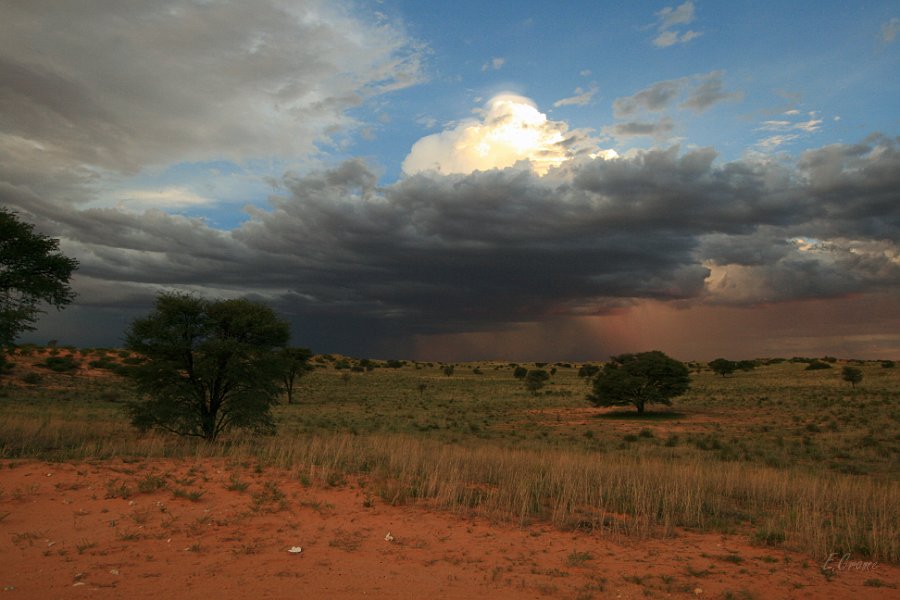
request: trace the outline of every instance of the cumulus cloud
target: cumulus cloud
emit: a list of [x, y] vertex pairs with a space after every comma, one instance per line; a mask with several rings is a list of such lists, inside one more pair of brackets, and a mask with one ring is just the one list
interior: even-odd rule
[[542, 177], [527, 169], [507, 168], [461, 174], [419, 173], [388, 186], [378, 186], [378, 176], [360, 159], [304, 176], [287, 176], [268, 210], [254, 209], [250, 220], [232, 231], [218, 231], [201, 221], [150, 210], [140, 214], [116, 209], [66, 209], [9, 186], [0, 186], [0, 201], [29, 213], [45, 230], [63, 238], [63, 247], [81, 260], [78, 284], [86, 286], [93, 311], [146, 306], [157, 291], [173, 287], [221, 296], [246, 295], [265, 300], [293, 320], [305, 343], [316, 345], [343, 343], [348, 350], [369, 354], [386, 338], [413, 340], [416, 335], [488, 330], [513, 324], [608, 313], [636, 301], [738, 306], [855, 294], [896, 292], [900, 286], [900, 207], [895, 199], [900, 180], [900, 140], [875, 136], [857, 144], [828, 146], [807, 152], [795, 162], [744, 159], [719, 165], [713, 149], [643, 151], [611, 160], [580, 158], [554, 177]]
[[514, 94], [501, 94], [492, 98], [478, 114], [479, 118], [466, 120], [445, 131], [424, 137], [415, 143], [402, 165], [404, 173], [411, 174], [432, 170], [446, 174], [510, 167], [520, 161], [526, 161], [535, 172], [542, 174], [570, 159], [578, 153], [587, 149], [587, 133], [583, 131], [570, 131], [564, 122], [549, 120], [530, 99]]

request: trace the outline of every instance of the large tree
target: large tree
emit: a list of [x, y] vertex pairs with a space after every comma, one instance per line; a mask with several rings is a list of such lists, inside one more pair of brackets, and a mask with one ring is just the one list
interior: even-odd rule
[[621, 406], [634, 405], [639, 413], [643, 413], [646, 404], [655, 403], [670, 405], [672, 398], [679, 396], [688, 391], [690, 384], [689, 370], [685, 365], [659, 351], [652, 351], [634, 354], [624, 354], [612, 357], [593, 381], [593, 392], [587, 399], [597, 406]]
[[212, 441], [228, 429], [241, 429], [256, 433], [270, 433], [275, 430], [270, 408], [278, 399], [283, 368], [281, 352], [289, 340], [289, 327], [268, 306], [241, 299], [212, 301], [178, 293], [167, 293], [159, 296], [150, 315], [134, 321], [127, 332], [127, 347], [145, 359], [132, 373], [144, 398], [129, 405], [132, 423], [143, 431], [156, 428], [186, 436], [196, 436]]
[[5, 349], [12, 345], [22, 332], [32, 330], [39, 315], [43, 312], [42, 306], [47, 305], [60, 309], [73, 301], [75, 295], [69, 284], [70, 277], [78, 264], [76, 260], [65, 256], [59, 250], [59, 241], [35, 232], [33, 225], [20, 220], [16, 213], [0, 207], [0, 367], [3, 363]]

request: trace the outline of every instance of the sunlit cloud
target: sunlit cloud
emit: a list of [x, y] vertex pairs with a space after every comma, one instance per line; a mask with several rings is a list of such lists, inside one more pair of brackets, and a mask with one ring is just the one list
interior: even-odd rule
[[151, 208], [159, 208], [165, 210], [200, 206], [214, 204], [215, 200], [200, 195], [185, 187], [177, 186], [154, 190], [128, 190], [117, 192], [119, 199], [116, 203], [117, 208], [142, 211]]
[[425, 137], [416, 142], [403, 163], [403, 171], [409, 175], [425, 171], [466, 174], [476, 171], [510, 167], [521, 161], [526, 161], [535, 173], [542, 175], [573, 157], [579, 151], [596, 154], [599, 149], [586, 147], [589, 142], [586, 132], [570, 131], [565, 122], [549, 120], [527, 97], [507, 93], [494, 96], [479, 113], [481, 118], [463, 121], [451, 129]]

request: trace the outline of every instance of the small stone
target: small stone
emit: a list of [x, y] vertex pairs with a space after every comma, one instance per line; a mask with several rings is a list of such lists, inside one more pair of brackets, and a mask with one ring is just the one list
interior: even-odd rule
[[698, 587], [693, 590], [693, 593], [698, 596], [702, 595], [703, 594], [703, 590], [702, 589]]
[[15, 586], [9, 585], [3, 587], [3, 591], [12, 591], [16, 589]]
[[293, 546], [287, 551], [290, 553], [295, 554], [299, 554], [302, 552], [302, 548], [298, 546]]
[[80, 581], [73, 584], [73, 587], [82, 586], [86, 585], [86, 583]]
[[389, 532], [388, 532], [385, 537], [384, 536], [385, 541], [391, 542], [395, 539], [393, 535]]
[[114, 575], [118, 575], [120, 574], [119, 570], [114, 568], [109, 571], [110, 574]]

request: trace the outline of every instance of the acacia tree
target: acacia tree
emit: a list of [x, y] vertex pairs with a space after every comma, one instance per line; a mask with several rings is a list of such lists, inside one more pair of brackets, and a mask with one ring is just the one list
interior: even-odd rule
[[593, 382], [593, 392], [587, 399], [597, 406], [620, 406], [635, 405], [639, 414], [643, 413], [646, 404], [655, 403], [670, 405], [672, 398], [679, 396], [688, 391], [690, 384], [689, 370], [685, 365], [659, 351], [652, 351], [635, 354], [624, 354], [612, 357], [610, 362], [606, 363]]
[[859, 383], [863, 380], [863, 374], [862, 370], [856, 367], [848, 366], [844, 366], [842, 370], [842, 379], [850, 383], [852, 387]]
[[737, 362], [722, 358], [718, 358], [708, 363], [708, 366], [716, 373], [724, 377], [735, 372], [739, 367]]
[[34, 226], [20, 220], [15, 213], [5, 208], [0, 208], [0, 374], [5, 360], [5, 352], [22, 332], [32, 330], [39, 315], [43, 312], [40, 307], [45, 303], [60, 309], [73, 302], [75, 295], [68, 283], [71, 275], [78, 265], [77, 260], [64, 256], [59, 250], [59, 241], [34, 232]]
[[127, 331], [126, 347], [145, 359], [131, 371], [143, 399], [128, 406], [133, 425], [143, 431], [156, 428], [182, 435], [199, 437], [212, 441], [228, 429], [241, 429], [256, 433], [274, 433], [274, 422], [270, 409], [277, 401], [281, 389], [278, 384], [283, 373], [280, 351], [289, 340], [289, 326], [264, 305], [245, 300], [227, 300], [211, 301], [180, 293], [166, 293], [157, 297], [153, 311], [146, 317], [135, 320]]

